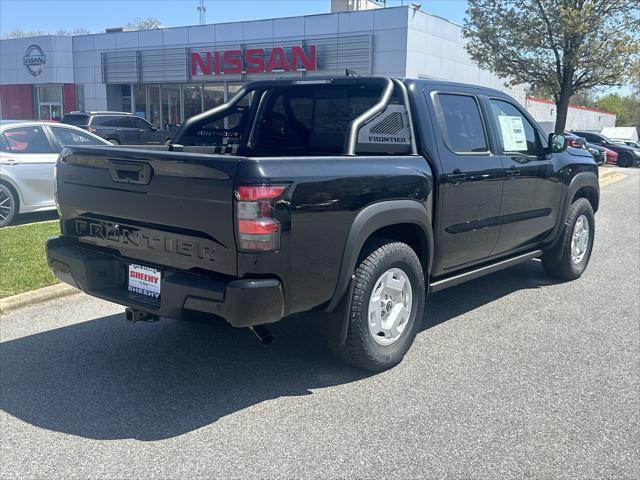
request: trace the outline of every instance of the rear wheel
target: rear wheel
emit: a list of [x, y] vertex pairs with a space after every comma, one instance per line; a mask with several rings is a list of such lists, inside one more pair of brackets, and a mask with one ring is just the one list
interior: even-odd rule
[[633, 160], [632, 155], [626, 152], [624, 152], [619, 154], [617, 165], [621, 167], [627, 168], [633, 166]]
[[354, 275], [354, 286], [351, 298], [346, 343], [333, 348], [341, 359], [357, 367], [372, 371], [383, 371], [400, 363], [413, 342], [421, 324], [425, 298], [425, 281], [421, 263], [412, 248], [405, 243], [388, 241], [380, 244], [364, 258], [358, 266]]
[[594, 242], [595, 226], [595, 220], [593, 210], [588, 200], [584, 198], [579, 198], [571, 204], [566, 218], [562, 236], [558, 244], [542, 256], [542, 263], [545, 271], [552, 276], [566, 280], [571, 280], [579, 278], [585, 270], [589, 262]]
[[0, 228], [9, 225], [13, 220], [17, 213], [18, 205], [17, 199], [13, 191], [5, 185], [0, 184]]
[[111, 144], [114, 145], [120, 145], [120, 142], [116, 139], [110, 139], [106, 140]]

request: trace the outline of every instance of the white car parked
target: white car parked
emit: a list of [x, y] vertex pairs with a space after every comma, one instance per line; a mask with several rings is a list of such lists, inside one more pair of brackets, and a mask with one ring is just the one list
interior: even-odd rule
[[9, 225], [17, 214], [55, 209], [54, 190], [54, 166], [60, 151], [67, 145], [110, 145], [107, 141], [82, 129], [68, 125], [48, 122], [24, 121], [0, 121], [0, 228]]

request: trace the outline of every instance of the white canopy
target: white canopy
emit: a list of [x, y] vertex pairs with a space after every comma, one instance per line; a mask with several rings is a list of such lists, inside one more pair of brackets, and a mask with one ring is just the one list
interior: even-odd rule
[[614, 139], [624, 140], [638, 142], [638, 132], [636, 127], [606, 127], [602, 129], [601, 133], [607, 137]]

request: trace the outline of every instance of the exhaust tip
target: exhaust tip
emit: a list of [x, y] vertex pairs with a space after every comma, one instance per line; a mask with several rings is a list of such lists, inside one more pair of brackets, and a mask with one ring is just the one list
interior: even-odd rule
[[261, 325], [257, 325], [249, 328], [263, 345], [270, 346], [275, 340], [274, 335], [265, 327]]

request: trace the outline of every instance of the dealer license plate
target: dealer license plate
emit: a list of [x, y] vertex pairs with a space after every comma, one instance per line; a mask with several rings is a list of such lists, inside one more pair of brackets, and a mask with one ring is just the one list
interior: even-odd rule
[[159, 301], [161, 292], [161, 271], [153, 268], [135, 264], [130, 264], [128, 268], [128, 290], [133, 293]]

